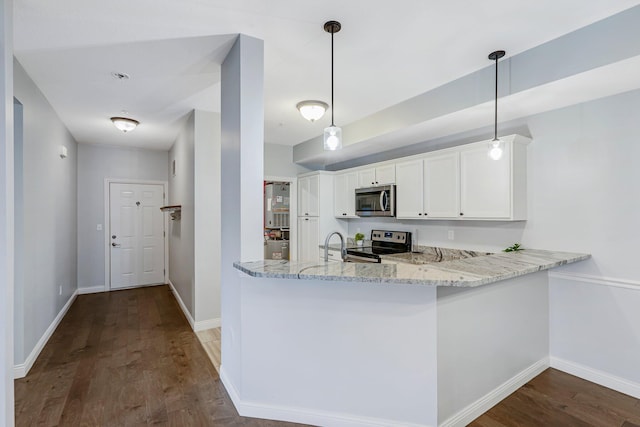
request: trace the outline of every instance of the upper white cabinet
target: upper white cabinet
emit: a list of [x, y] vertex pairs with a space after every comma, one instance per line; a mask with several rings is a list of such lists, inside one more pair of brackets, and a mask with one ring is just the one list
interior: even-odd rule
[[430, 153], [396, 165], [396, 205], [398, 218], [419, 219], [443, 219], [522, 220], [526, 219], [526, 145], [531, 141], [527, 138], [514, 135], [503, 138], [504, 152], [500, 161], [488, 158], [489, 142], [482, 142]]
[[424, 160], [424, 208], [423, 217], [430, 218], [455, 218], [459, 216], [460, 212], [460, 178], [459, 155], [457, 151], [428, 155]]
[[298, 183], [298, 216], [319, 216], [319, 210], [320, 175], [312, 175], [299, 178]]
[[520, 136], [514, 135], [504, 139], [505, 143], [502, 157], [498, 160], [490, 159], [487, 154], [488, 150], [488, 143], [477, 143], [460, 148], [460, 216], [464, 219], [526, 220], [526, 146], [530, 140]]
[[355, 211], [355, 190], [358, 186], [358, 172], [341, 173], [334, 176], [334, 216], [338, 218], [357, 218]]
[[423, 167], [424, 160], [420, 159], [410, 161], [396, 164], [396, 216], [399, 218], [417, 218], [421, 219], [423, 216]]
[[396, 169], [394, 164], [389, 164], [372, 168], [360, 170], [358, 173], [358, 188], [390, 184], [396, 183]]

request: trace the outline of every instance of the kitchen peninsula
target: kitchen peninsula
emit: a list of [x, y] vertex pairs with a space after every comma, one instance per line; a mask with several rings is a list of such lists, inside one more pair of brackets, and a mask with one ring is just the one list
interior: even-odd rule
[[356, 263], [263, 261], [234, 264], [241, 276], [239, 296], [242, 300], [240, 318], [230, 330], [236, 353], [233, 369], [241, 370], [242, 384], [231, 384], [227, 378], [224, 358], [221, 376], [242, 414], [321, 425], [344, 426], [384, 425], [407, 426], [465, 425], [549, 366], [549, 334], [548, 269], [587, 259], [590, 255], [526, 249], [518, 252], [493, 254], [432, 264], [360, 264]]

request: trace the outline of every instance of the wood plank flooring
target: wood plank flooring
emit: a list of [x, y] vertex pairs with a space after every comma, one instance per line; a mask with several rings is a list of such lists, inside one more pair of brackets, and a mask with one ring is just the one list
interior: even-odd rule
[[198, 338], [206, 352], [214, 367], [218, 373], [220, 372], [221, 360], [221, 328], [214, 328], [196, 332]]
[[138, 426], [151, 425], [184, 426], [251, 426], [262, 427], [295, 426], [295, 424], [239, 417], [207, 355], [180, 310], [167, 285], [113, 292], [79, 296], [43, 350], [27, 377], [15, 381], [16, 401], [16, 426]]
[[[27, 377], [16, 381], [16, 426], [141, 426], [148, 425], [185, 426], [247, 426], [266, 427], [293, 426], [297, 424], [245, 418], [238, 415], [205, 351], [187, 323], [167, 285], [79, 296], [44, 349]], [[553, 369], [548, 369], [470, 424], [474, 427], [583, 426], [614, 427], [640, 427], [640, 400], [625, 395]], [[217, 352], [219, 365], [219, 331], [207, 331], [201, 338]]]
[[470, 424], [471, 427], [514, 427], [560, 426], [640, 427], [640, 400], [554, 369], [549, 368]]

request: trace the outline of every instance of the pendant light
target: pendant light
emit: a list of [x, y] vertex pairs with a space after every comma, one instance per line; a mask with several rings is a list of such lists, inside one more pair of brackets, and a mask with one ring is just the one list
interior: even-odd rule
[[336, 21], [329, 21], [324, 24], [324, 30], [331, 34], [331, 111], [331, 126], [324, 129], [324, 150], [334, 151], [342, 148], [342, 131], [340, 127], [335, 126], [334, 121], [334, 56], [333, 39], [334, 34], [341, 30], [341, 24]]
[[504, 143], [498, 138], [497, 133], [497, 112], [498, 90], [498, 60], [505, 56], [505, 51], [501, 50], [493, 52], [489, 54], [488, 58], [495, 61], [495, 95], [494, 118], [494, 138], [489, 145], [488, 156], [494, 160], [498, 160], [502, 157], [504, 149]]

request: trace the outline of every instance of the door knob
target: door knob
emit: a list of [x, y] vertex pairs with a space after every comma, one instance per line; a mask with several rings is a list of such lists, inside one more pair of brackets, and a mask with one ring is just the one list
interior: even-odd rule
[[111, 245], [114, 247], [118, 247], [122, 246], [120, 244], [116, 244], [114, 241]]

